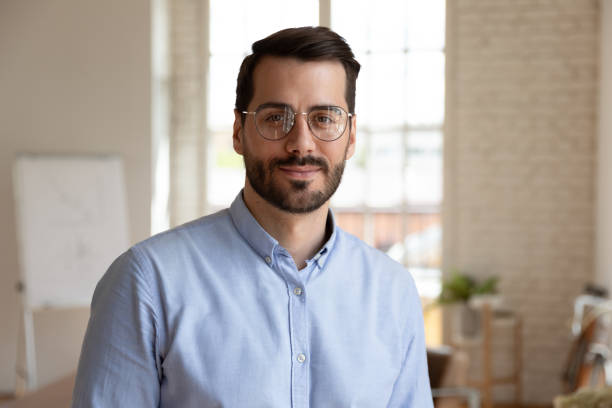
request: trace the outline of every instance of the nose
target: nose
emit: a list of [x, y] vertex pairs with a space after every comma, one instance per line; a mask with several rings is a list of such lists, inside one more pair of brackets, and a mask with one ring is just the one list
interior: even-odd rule
[[307, 121], [307, 113], [296, 113], [293, 126], [287, 135], [286, 139], [286, 149], [288, 153], [298, 156], [304, 156], [312, 152], [315, 148], [314, 134], [312, 134]]

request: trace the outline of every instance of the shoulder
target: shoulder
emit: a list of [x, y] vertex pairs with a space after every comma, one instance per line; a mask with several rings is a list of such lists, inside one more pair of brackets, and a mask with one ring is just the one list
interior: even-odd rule
[[223, 210], [214, 214], [203, 217], [155, 235], [134, 245], [116, 259], [111, 265], [100, 284], [115, 285], [120, 281], [126, 281], [138, 283], [141, 288], [154, 285], [154, 277], [162, 270], [168, 273], [176, 270], [183, 271], [196, 259], [203, 254], [218, 250], [219, 242], [231, 241], [237, 234], [227, 210]]
[[337, 227], [337, 236], [336, 247], [337, 255], [334, 257], [339, 261], [352, 267], [351, 274], [354, 277], [360, 276], [371, 284], [380, 285], [393, 292], [398, 291], [405, 293], [407, 292], [411, 296], [418, 296], [412, 275], [404, 266], [393, 259], [383, 252], [369, 245], [357, 237]]
[[133, 249], [144, 251], [148, 249], [160, 249], [167, 246], [172, 246], [184, 244], [188, 241], [193, 241], [210, 239], [212, 234], [227, 233], [228, 230], [234, 230], [233, 224], [229, 215], [229, 211], [225, 209], [216, 213], [199, 218], [168, 230], [157, 234], [134, 245]]
[[357, 237], [337, 227], [337, 241], [336, 243], [338, 251], [342, 256], [348, 256], [357, 257], [363, 262], [369, 265], [373, 265], [382, 267], [384, 271], [388, 271], [392, 273], [409, 274], [405, 267], [390, 257], [385, 253], [369, 245]]
[[381, 251], [367, 244], [358, 238], [338, 228], [338, 233], [333, 262], [330, 266], [330, 273], [339, 276], [343, 285], [350, 285], [351, 290], [358, 298], [375, 302], [376, 308], [384, 319], [385, 325], [404, 339], [401, 344], [407, 344], [410, 337], [417, 333], [422, 322], [422, 312], [421, 301], [413, 278], [408, 269]]
[[130, 248], [129, 252], [141, 262], [161, 260], [170, 260], [192, 255], [197, 252], [219, 246], [219, 242], [226, 242], [235, 237], [237, 233], [229, 215], [229, 211], [225, 209], [218, 212], [192, 221], [160, 233], [136, 244]]

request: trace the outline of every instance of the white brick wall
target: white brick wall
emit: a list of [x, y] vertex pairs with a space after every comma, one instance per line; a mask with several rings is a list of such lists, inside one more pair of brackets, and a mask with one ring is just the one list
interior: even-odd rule
[[560, 376], [569, 346], [569, 321], [573, 299], [593, 277], [594, 223], [594, 175], [597, 95], [598, 31], [598, 2], [594, 0], [448, 0], [447, 130], [445, 146], [444, 263], [479, 276], [499, 275], [501, 291], [510, 305], [521, 313], [524, 319], [523, 385], [525, 402], [548, 403], [560, 390]]

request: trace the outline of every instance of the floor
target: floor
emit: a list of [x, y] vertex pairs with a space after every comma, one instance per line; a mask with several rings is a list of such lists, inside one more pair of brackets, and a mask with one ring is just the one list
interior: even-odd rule
[[0, 408], [33, 408], [37, 407], [54, 408], [65, 408], [70, 405], [71, 395], [71, 391], [74, 386], [75, 377], [73, 375], [65, 378], [53, 384], [42, 388], [36, 392], [16, 400], [0, 400]]

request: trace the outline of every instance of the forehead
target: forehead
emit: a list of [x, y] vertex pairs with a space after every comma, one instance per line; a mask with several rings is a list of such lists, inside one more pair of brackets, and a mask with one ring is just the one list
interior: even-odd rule
[[345, 97], [346, 75], [341, 62], [333, 60], [311, 61], [304, 61], [289, 57], [264, 56], [258, 63], [253, 74], [253, 80], [254, 92], [250, 107], [256, 107], [264, 103], [285, 103], [297, 109], [304, 109], [317, 105], [337, 105], [347, 109]]

